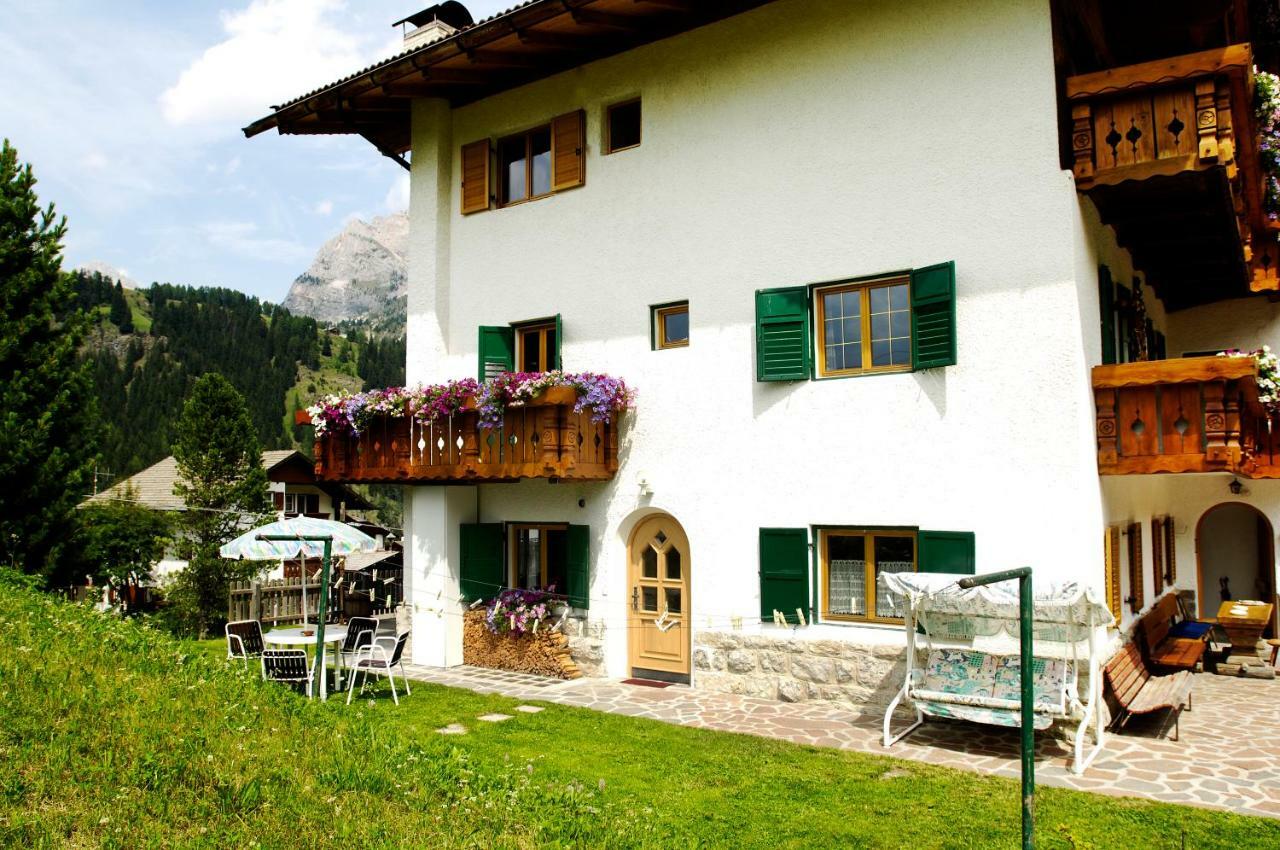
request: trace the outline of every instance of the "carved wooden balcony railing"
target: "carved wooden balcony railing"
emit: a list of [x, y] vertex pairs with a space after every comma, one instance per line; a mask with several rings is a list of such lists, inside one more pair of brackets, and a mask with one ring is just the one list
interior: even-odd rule
[[1094, 200], [1105, 223], [1116, 227], [1117, 237], [1171, 310], [1280, 287], [1278, 248], [1262, 208], [1264, 183], [1259, 158], [1259, 136], [1253, 108], [1252, 52], [1248, 43], [1067, 78], [1066, 93], [1071, 109], [1071, 146], [1076, 187]]
[[589, 412], [574, 413], [575, 391], [569, 388], [553, 388], [527, 405], [506, 408], [502, 429], [479, 428], [477, 411], [469, 409], [427, 425], [402, 417], [383, 417], [374, 421], [358, 438], [337, 434], [322, 436], [315, 444], [317, 478], [324, 481], [348, 483], [466, 483], [507, 482], [534, 478], [596, 481], [612, 479], [617, 469], [617, 423], [594, 423]]
[[1199, 357], [1094, 367], [1092, 375], [1096, 409], [1096, 429], [1099, 473], [1104, 475], [1203, 472], [1228, 472], [1248, 478], [1280, 478], [1280, 426], [1258, 401], [1257, 364], [1252, 357]]

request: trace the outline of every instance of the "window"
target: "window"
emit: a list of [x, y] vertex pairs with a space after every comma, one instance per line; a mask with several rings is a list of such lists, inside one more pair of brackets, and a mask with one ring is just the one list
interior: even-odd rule
[[561, 319], [558, 314], [553, 317], [501, 326], [480, 326], [478, 338], [478, 380], [486, 381], [504, 372], [518, 371], [541, 372], [561, 369], [561, 345], [563, 338]]
[[580, 110], [555, 117], [547, 124], [500, 139], [495, 147], [488, 137], [462, 145], [460, 153], [460, 194], [462, 215], [468, 215], [489, 210], [495, 198], [499, 207], [514, 205], [585, 184], [585, 113]]
[[637, 99], [611, 105], [606, 110], [606, 137], [605, 152], [609, 154], [637, 147], [641, 144], [641, 100]]
[[288, 514], [316, 514], [320, 513], [319, 494], [285, 492], [283, 503], [283, 511]]
[[957, 364], [955, 267], [952, 261], [899, 274], [817, 285], [760, 290], [755, 293], [757, 381], [786, 381], [927, 369]]
[[816, 289], [815, 296], [819, 375], [829, 376], [881, 370], [905, 370], [911, 368], [911, 328], [909, 286], [905, 278]]
[[498, 144], [498, 152], [500, 179], [500, 205], [507, 205], [548, 195], [551, 191], [551, 129], [549, 124], [530, 131], [500, 140]]
[[653, 325], [652, 330], [655, 349], [686, 347], [689, 342], [689, 308], [687, 301], [654, 307], [652, 318]]
[[912, 531], [830, 531], [821, 532], [821, 555], [823, 567], [822, 610], [824, 618], [868, 620], [901, 620], [902, 611], [877, 591], [877, 578], [883, 573], [911, 572], [916, 570], [916, 534]]
[[512, 525], [511, 530], [511, 548], [509, 586], [522, 589], [541, 589], [563, 594], [568, 593], [568, 552], [567, 543], [568, 531], [566, 525]]
[[517, 358], [520, 372], [544, 372], [559, 368], [557, 352], [557, 323], [542, 323], [534, 325], [520, 326], [516, 328], [518, 344]]
[[877, 578], [887, 572], [915, 571], [973, 576], [976, 568], [976, 540], [974, 532], [917, 530], [913, 529], [819, 528], [816, 536], [818, 591], [810, 602], [810, 557], [809, 528], [760, 528], [759, 537], [760, 621], [770, 623], [780, 613], [790, 624], [801, 621], [797, 608], [812, 613], [815, 603], [823, 619], [900, 622], [902, 613], [886, 598], [877, 598]]

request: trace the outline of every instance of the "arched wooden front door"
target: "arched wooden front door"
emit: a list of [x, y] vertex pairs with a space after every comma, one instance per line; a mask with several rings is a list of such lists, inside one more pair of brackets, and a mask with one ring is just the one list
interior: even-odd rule
[[688, 683], [690, 674], [690, 631], [688, 626], [690, 561], [688, 540], [681, 526], [669, 515], [662, 514], [644, 519], [633, 532], [628, 552], [629, 664], [632, 676]]

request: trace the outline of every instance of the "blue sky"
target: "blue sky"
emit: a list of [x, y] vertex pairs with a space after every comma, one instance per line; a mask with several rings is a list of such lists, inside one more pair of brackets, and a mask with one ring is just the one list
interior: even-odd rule
[[[0, 131], [34, 167], [42, 202], [53, 201], [68, 220], [66, 265], [100, 260], [120, 268], [145, 286], [153, 280], [232, 287], [278, 302], [295, 276], [305, 269], [316, 249], [352, 216], [367, 218], [406, 207], [408, 187], [405, 171], [358, 138], [263, 135], [246, 141], [239, 129], [282, 101], [339, 78], [397, 50], [401, 32], [390, 23], [430, 4], [427, 0], [237, 0], [181, 3], [0, 0]], [[511, 5], [514, 0], [472, 0], [466, 4], [478, 20]]]

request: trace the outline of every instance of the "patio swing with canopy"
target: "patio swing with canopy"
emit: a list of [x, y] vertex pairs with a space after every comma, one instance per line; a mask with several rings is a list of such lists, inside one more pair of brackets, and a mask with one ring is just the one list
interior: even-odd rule
[[[888, 748], [918, 728], [927, 716], [959, 719], [1016, 728], [1021, 726], [1019, 630], [1019, 599], [1017, 589], [995, 584], [962, 589], [952, 575], [904, 572], [880, 575], [881, 584], [902, 608], [907, 639], [905, 680], [883, 716], [883, 744]], [[1033, 641], [1034, 729], [1046, 729], [1056, 720], [1076, 719], [1080, 722], [1074, 736], [1073, 772], [1080, 775], [1103, 748], [1101, 663], [1106, 641], [1098, 633], [1114, 622], [1113, 615], [1092, 589], [1075, 581], [1038, 587], [1033, 597]], [[909, 727], [894, 735], [890, 726], [893, 713], [904, 698], [912, 703], [917, 717]], [[1094, 743], [1086, 749], [1085, 737], [1092, 724]], [[921, 667], [917, 655], [923, 637], [925, 662]], [[1087, 694], [1080, 693], [1082, 673], [1087, 677]]]

